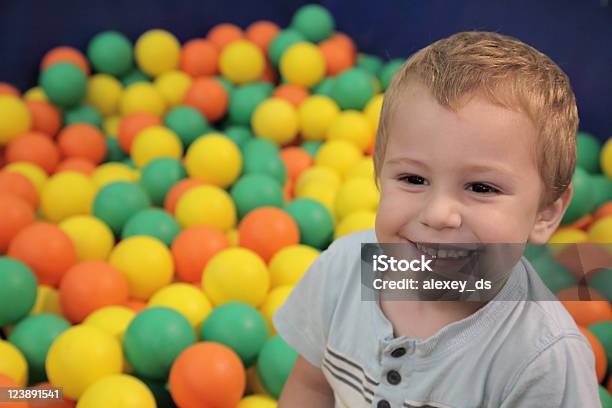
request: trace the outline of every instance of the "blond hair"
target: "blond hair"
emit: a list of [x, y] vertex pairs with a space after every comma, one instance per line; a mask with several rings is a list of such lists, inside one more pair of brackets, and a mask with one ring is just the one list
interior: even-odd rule
[[517, 39], [501, 34], [486, 32], [462, 32], [437, 41], [413, 54], [395, 74], [385, 94], [374, 152], [375, 177], [378, 186], [388, 138], [386, 130], [398, 99], [411, 80], [417, 80], [428, 88], [435, 99], [444, 107], [456, 111], [465, 101], [467, 96], [478, 94], [483, 96], [492, 103], [527, 114], [539, 134], [535, 144], [535, 157], [540, 175], [546, 190], [541, 199], [540, 205], [545, 206], [557, 200], [568, 187], [575, 169], [576, 157], [576, 135], [578, 124], [578, 116], [575, 97], [566, 74], [547, 56]]

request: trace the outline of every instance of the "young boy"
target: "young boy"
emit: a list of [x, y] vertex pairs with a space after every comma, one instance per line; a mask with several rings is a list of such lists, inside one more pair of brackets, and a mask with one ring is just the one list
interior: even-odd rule
[[506, 283], [490, 302], [392, 300], [381, 293], [379, 301], [362, 301], [361, 243], [403, 243], [416, 247], [416, 243], [545, 243], [558, 226], [573, 194], [570, 183], [576, 160], [577, 107], [567, 76], [546, 56], [512, 37], [486, 32], [464, 32], [436, 42], [414, 54], [396, 74], [386, 92], [374, 156], [376, 179], [382, 193], [375, 228], [338, 239], [315, 261], [273, 318], [278, 333], [300, 354], [278, 403], [280, 408], [307, 407], [382, 407], [600, 407], [592, 350], [563, 306], [555, 301], [534, 301], [533, 290], [543, 284], [525, 257], [516, 262]]

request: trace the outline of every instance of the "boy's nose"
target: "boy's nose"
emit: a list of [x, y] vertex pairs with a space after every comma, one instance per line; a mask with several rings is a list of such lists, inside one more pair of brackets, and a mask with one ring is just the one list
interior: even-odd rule
[[428, 227], [436, 230], [451, 229], [456, 229], [460, 227], [462, 223], [462, 218], [459, 209], [459, 204], [447, 194], [431, 191], [427, 200], [423, 205], [421, 213], [421, 223]]

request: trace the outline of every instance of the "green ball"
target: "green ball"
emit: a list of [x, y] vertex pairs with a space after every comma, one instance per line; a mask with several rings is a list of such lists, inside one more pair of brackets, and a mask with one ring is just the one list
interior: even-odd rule
[[572, 273], [556, 261], [548, 251], [547, 252], [538, 257], [531, 262], [532, 266], [539, 275], [543, 282], [553, 294], [555, 294], [562, 290], [576, 285], [576, 279]]
[[245, 144], [243, 151], [244, 155], [244, 167], [243, 174], [264, 174], [272, 177], [282, 186], [284, 186], [287, 178], [287, 169], [279, 154], [279, 147], [273, 143], [263, 139], [253, 139]]
[[150, 201], [148, 196], [144, 189], [139, 185], [131, 182], [123, 181], [118, 181], [108, 184], [98, 191], [93, 204], [93, 215], [106, 223], [116, 236], [120, 235], [125, 223], [135, 214], [144, 209], [150, 207]]
[[120, 146], [118, 141], [116, 137], [106, 136], [105, 139], [107, 147], [107, 154], [104, 162], [119, 162], [123, 160], [127, 157]]
[[84, 104], [67, 111], [64, 114], [64, 126], [71, 125], [77, 123], [85, 123], [94, 126], [99, 129], [102, 129], [103, 120], [102, 116], [99, 111], [95, 108], [89, 105]]
[[174, 240], [181, 230], [179, 225], [175, 219], [168, 213], [162, 209], [150, 208], [141, 211], [132, 216], [127, 222], [123, 228], [122, 237], [124, 239], [134, 236], [142, 235], [154, 237], [161, 241], [169, 247], [171, 246]]
[[283, 189], [275, 179], [265, 174], [248, 174], [243, 176], [235, 182], [230, 191], [230, 195], [235, 203], [239, 218], [243, 218], [248, 213], [256, 208], [266, 206], [270, 206], [282, 208], [284, 201]]
[[304, 35], [308, 41], [317, 43], [331, 36], [335, 28], [335, 22], [330, 12], [325, 8], [317, 4], [308, 4], [298, 9], [293, 16], [290, 27]]
[[280, 155], [280, 147], [275, 143], [268, 140], [257, 138], [253, 138], [247, 142], [244, 146], [243, 152], [245, 156], [272, 155]]
[[600, 165], [601, 142], [589, 133], [583, 132], [577, 132], [577, 158], [576, 165], [580, 167], [589, 173], [593, 174], [601, 172]]
[[45, 382], [47, 379], [45, 368], [45, 364], [48, 351], [54, 341], [60, 334], [71, 326], [67, 320], [53, 314], [45, 313], [27, 317], [18, 324], [8, 338], [9, 342], [16, 346], [23, 354], [28, 364], [29, 372], [29, 383], [35, 383]]
[[269, 82], [265, 81], [254, 81], [256, 82], [249, 83], [247, 86], [254, 88], [259, 90], [267, 95], [267, 97], [271, 97], [275, 89], [275, 86]]
[[162, 207], [167, 194], [173, 186], [183, 179], [187, 177], [186, 171], [182, 163], [178, 160], [166, 157], [155, 159], [146, 164], [142, 170], [139, 182], [151, 199], [154, 205]]
[[124, 335], [124, 350], [127, 359], [134, 369], [136, 374], [153, 380], [165, 381], [168, 377], [172, 364], [181, 352], [196, 342], [196, 334], [189, 322], [183, 315], [173, 309], [162, 307], [154, 307], [140, 312], [130, 323]]
[[604, 321], [595, 323], [588, 326], [588, 330], [599, 340], [603, 347], [604, 347], [608, 362], [612, 362], [612, 321]]
[[585, 215], [589, 214], [594, 209], [596, 197], [593, 191], [591, 178], [587, 172], [580, 167], [576, 167], [572, 180], [574, 190], [572, 199], [562, 219], [561, 224], [569, 224], [576, 221]]
[[318, 151], [322, 144], [322, 141], [307, 141], [302, 144], [301, 147], [305, 150], [312, 156], [313, 160], [314, 160]]
[[129, 72], [133, 67], [133, 48], [131, 43], [127, 37], [120, 33], [115, 31], [106, 31], [100, 33], [93, 37], [88, 46], [87, 55], [95, 70], [99, 72], [116, 76], [121, 76]]
[[403, 59], [395, 59], [390, 61], [383, 66], [379, 72], [379, 78], [381, 85], [383, 91], [386, 90], [390, 83], [392, 78], [405, 62]]
[[363, 110], [374, 95], [375, 89], [373, 79], [367, 71], [359, 68], [354, 68], [345, 71], [336, 77], [331, 87], [331, 96], [338, 104], [341, 109], [346, 110]]
[[612, 268], [604, 268], [599, 270], [590, 278], [589, 283], [589, 287], [595, 289], [609, 301], [612, 302]]
[[594, 204], [593, 209], [596, 209], [609, 201], [612, 201], [612, 181], [606, 175], [598, 174], [593, 174], [590, 178], [592, 190], [594, 197]]
[[265, 320], [261, 313], [251, 305], [239, 302], [229, 302], [214, 309], [205, 320], [201, 328], [200, 337], [202, 341], [214, 341], [225, 345], [234, 351], [242, 359], [243, 365], [247, 368], [253, 364], [269, 335], [269, 331]]
[[263, 87], [249, 84], [236, 88], [230, 98], [228, 112], [229, 118], [232, 124], [246, 126], [250, 126], [252, 114], [260, 103], [264, 102], [269, 96]]
[[232, 94], [235, 89], [235, 86], [231, 81], [226, 78], [222, 76], [215, 76], [215, 78], [224, 88], [229, 98], [230, 96], [230, 99]]
[[286, 381], [297, 359], [298, 355], [280, 336], [276, 335], [268, 339], [261, 350], [257, 362], [257, 372], [263, 386], [271, 395], [278, 399]]
[[191, 145], [191, 143], [201, 136], [209, 131], [210, 127], [208, 122], [201, 112], [192, 107], [183, 105], [172, 108], [165, 117], [164, 122], [165, 126], [175, 132], [180, 138], [185, 149]]
[[18, 260], [7, 257], [0, 257], [0, 327], [7, 325], [16, 323], [30, 312], [35, 303], [37, 295], [37, 280], [31, 269], [25, 264]]
[[363, 69], [371, 74], [371, 75], [378, 76], [379, 73], [383, 66], [383, 60], [377, 56], [370, 54], [360, 53], [357, 59], [356, 66]]
[[60, 62], [52, 65], [44, 70], [40, 78], [40, 84], [48, 98], [52, 103], [62, 108], [69, 108], [74, 107], [80, 104], [86, 95], [87, 85], [86, 77], [82, 70], [74, 64]]
[[540, 256], [544, 255], [549, 252], [548, 251], [546, 245], [542, 244], [535, 244], [527, 243], [525, 247], [524, 254], [525, 257], [531, 262], [532, 262], [537, 258]]
[[602, 408], [612, 408], [612, 397], [606, 388], [605, 388], [601, 385], [598, 386], [600, 400], [602, 405]]
[[143, 72], [137, 68], [133, 68], [132, 70], [128, 71], [128, 73], [121, 77], [121, 81], [124, 88], [126, 88], [130, 85], [140, 82], [151, 82], [151, 79]]
[[225, 130], [222, 132], [237, 145], [238, 145], [241, 150], [246, 143], [254, 138], [254, 136], [249, 127], [235, 125], [231, 125], [223, 129]]
[[306, 37], [300, 32], [296, 30], [292, 29], [286, 29], [279, 32], [274, 39], [270, 44], [268, 50], [268, 55], [270, 60], [276, 68], [279, 65], [281, 57], [288, 48], [297, 43], [306, 41]]
[[333, 239], [334, 231], [334, 222], [332, 217], [328, 210], [320, 203], [314, 200], [306, 198], [297, 198], [286, 205], [285, 209], [295, 221], [298, 226], [300, 233], [300, 243], [320, 249], [326, 248]]
[[327, 96], [331, 98], [332, 96], [332, 90], [335, 80], [336, 79], [332, 77], [328, 77], [324, 79], [318, 84], [313, 88], [313, 94], [318, 95], [322, 95]]

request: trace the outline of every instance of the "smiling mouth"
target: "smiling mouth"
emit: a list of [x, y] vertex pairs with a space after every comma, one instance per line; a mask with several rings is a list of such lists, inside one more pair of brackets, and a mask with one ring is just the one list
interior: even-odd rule
[[463, 246], [456, 244], [444, 244], [432, 243], [414, 242], [404, 238], [409, 243], [422, 253], [434, 259], [447, 260], [459, 260], [468, 258], [477, 254], [480, 250], [476, 245], [467, 245]]

